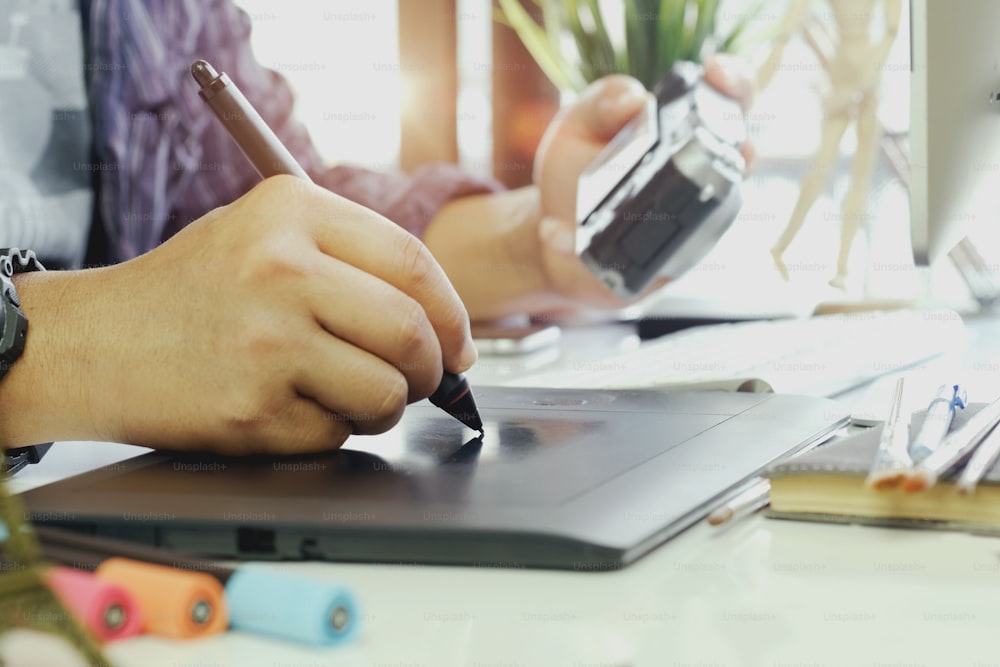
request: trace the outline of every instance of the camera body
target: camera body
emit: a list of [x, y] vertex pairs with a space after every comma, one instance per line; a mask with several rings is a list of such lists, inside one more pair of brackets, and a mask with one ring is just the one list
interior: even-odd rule
[[739, 149], [745, 139], [743, 113], [738, 103], [704, 83], [702, 67], [684, 61], [675, 65], [657, 85], [645, 109], [622, 130], [579, 178], [577, 200], [577, 254], [592, 273], [618, 295], [627, 299], [635, 298], [657, 276], [678, 277], [703, 258], [733, 222], [742, 204], [740, 189], [746, 165]]

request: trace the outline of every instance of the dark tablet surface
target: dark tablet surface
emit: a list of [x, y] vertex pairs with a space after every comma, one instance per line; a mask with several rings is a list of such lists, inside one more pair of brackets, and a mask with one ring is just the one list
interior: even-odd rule
[[779, 457], [817, 443], [846, 423], [847, 415], [829, 400], [764, 394], [531, 389], [479, 387], [475, 390], [487, 431], [483, 439], [426, 402], [410, 407], [398, 427], [380, 436], [352, 438], [345, 449], [321, 455], [291, 458], [227, 458], [153, 453], [27, 492], [23, 497], [32, 519], [205, 555], [245, 559], [305, 559], [539, 567], [591, 570], [610, 569], [629, 563], [700, 518], [737, 485]]

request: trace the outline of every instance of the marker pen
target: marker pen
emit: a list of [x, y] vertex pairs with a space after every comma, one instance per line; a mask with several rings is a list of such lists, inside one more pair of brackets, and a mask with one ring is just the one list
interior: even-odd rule
[[[204, 573], [185, 571], [168, 566], [134, 560], [84, 546], [79, 543], [54, 543], [39, 535], [43, 555], [50, 560], [75, 568], [85, 574], [90, 573], [99, 581], [119, 587], [127, 592], [138, 608], [142, 621], [142, 631], [166, 637], [184, 639], [208, 636], [222, 632], [228, 627], [228, 619], [222, 586], [218, 580]], [[45, 533], [55, 529], [41, 528]], [[78, 540], [88, 538], [80, 536]]]
[[[105, 559], [114, 554], [114, 560], [131, 559], [141, 565], [173, 570], [174, 574], [206, 577], [223, 589], [229, 624], [232, 629], [315, 645], [334, 645], [346, 642], [356, 634], [358, 614], [354, 596], [344, 587], [279, 571], [273, 567], [249, 564], [229, 568], [210, 561], [177, 554], [167, 550], [104, 537], [82, 535], [46, 526], [35, 528], [45, 554], [56, 553], [52, 558], [78, 566], [89, 562], [93, 568], [107, 572]], [[189, 596], [174, 608], [189, 610], [188, 618], [204, 617], [206, 609], [200, 611]], [[142, 576], [142, 572], [117, 565], [112, 569], [116, 577]]]
[[124, 588], [114, 583], [102, 580], [89, 572], [68, 567], [52, 567], [45, 571], [44, 576], [46, 583], [60, 600], [95, 637], [102, 642], [117, 640], [137, 635], [142, 631], [143, 623], [140, 609], [133, 596]]

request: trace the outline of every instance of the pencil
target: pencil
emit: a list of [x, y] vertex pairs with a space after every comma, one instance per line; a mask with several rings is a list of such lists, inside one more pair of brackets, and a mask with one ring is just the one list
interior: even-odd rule
[[866, 487], [877, 490], [884, 490], [894, 488], [904, 480], [912, 463], [908, 450], [909, 444], [909, 423], [901, 409], [904, 384], [904, 378], [898, 378], [890, 405], [890, 412], [882, 430], [878, 450], [866, 481]]
[[919, 492], [935, 485], [938, 478], [975, 449], [1000, 420], [1000, 399], [997, 399], [968, 420], [964, 426], [950, 434], [937, 450], [913, 468], [903, 485], [904, 492]]
[[964, 468], [957, 483], [957, 490], [961, 495], [968, 495], [974, 493], [976, 486], [988, 470], [993, 467], [1000, 453], [1000, 428], [994, 427], [992, 431], [984, 438], [969, 461]]
[[721, 506], [712, 511], [707, 518], [709, 524], [715, 526], [722, 525], [740, 516], [752, 513], [768, 505], [770, 485], [768, 480], [762, 478], [757, 480], [748, 488]]

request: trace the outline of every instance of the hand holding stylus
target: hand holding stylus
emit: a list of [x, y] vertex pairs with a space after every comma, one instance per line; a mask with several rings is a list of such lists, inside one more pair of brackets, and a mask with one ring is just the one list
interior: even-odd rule
[[33, 333], [25, 352], [0, 386], [6, 418], [0, 424], [0, 436], [12, 447], [47, 441], [113, 441], [174, 450], [210, 450], [229, 454], [314, 452], [339, 447], [350, 435], [381, 432], [396, 424], [407, 404], [430, 396], [438, 389], [445, 371], [461, 374], [477, 359], [465, 308], [440, 266], [419, 240], [382, 216], [298, 178], [279, 176], [267, 179], [239, 199], [200, 218], [150, 252], [118, 265], [86, 271], [54, 271], [18, 276], [17, 288]]
[[97, 438], [182, 450], [209, 449], [232, 454], [312, 452], [337, 448], [351, 435], [381, 432], [396, 424], [407, 404], [435, 392], [445, 369], [460, 373], [477, 359], [463, 305], [428, 251], [411, 235], [379, 215], [299, 179], [280, 175], [262, 182], [242, 198], [192, 223], [154, 251], [87, 277], [112, 300], [130, 304], [129, 317], [90, 320], [112, 350], [90, 369], [92, 374], [116, 373], [117, 382], [96, 382], [89, 386], [121, 388], [95, 397], [95, 409], [113, 412], [123, 429]]
[[[207, 62], [200, 60], [191, 65], [192, 75], [201, 88], [199, 93], [238, 146], [262, 177], [266, 178], [277, 175], [289, 175], [311, 182], [309, 177], [238, 88], [225, 73], [219, 73]], [[429, 401], [471, 428], [483, 432], [483, 424], [466, 378], [446, 368], [436, 388], [429, 396]], [[422, 284], [415, 286], [417, 291], [438, 288], [436, 283]], [[438, 267], [439, 278], [444, 277]]]

